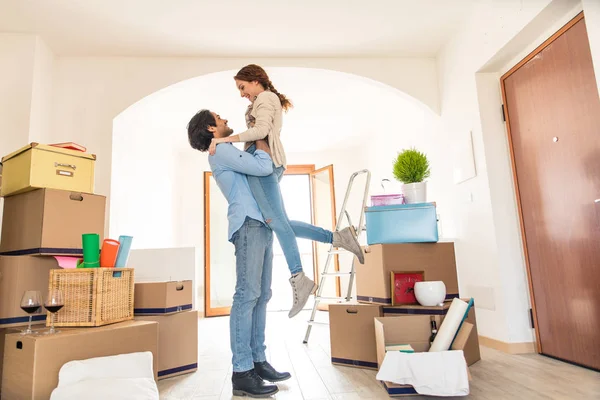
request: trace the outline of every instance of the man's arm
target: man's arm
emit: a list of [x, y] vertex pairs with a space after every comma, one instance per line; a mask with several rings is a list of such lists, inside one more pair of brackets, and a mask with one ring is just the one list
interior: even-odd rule
[[217, 146], [215, 155], [210, 157], [214, 157], [213, 161], [218, 163], [220, 167], [248, 175], [261, 176], [265, 176], [270, 175], [273, 171], [273, 167], [272, 160], [266, 152], [261, 150], [256, 150], [254, 155], [240, 150], [232, 145], [226, 144], [221, 144]]

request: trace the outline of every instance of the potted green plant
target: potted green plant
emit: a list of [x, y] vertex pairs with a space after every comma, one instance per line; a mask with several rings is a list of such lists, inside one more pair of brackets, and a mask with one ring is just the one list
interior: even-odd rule
[[430, 166], [426, 155], [418, 150], [412, 148], [400, 152], [395, 160], [393, 167], [393, 173], [395, 178], [404, 184], [402, 190], [407, 204], [424, 203], [427, 196], [425, 179], [430, 178]]

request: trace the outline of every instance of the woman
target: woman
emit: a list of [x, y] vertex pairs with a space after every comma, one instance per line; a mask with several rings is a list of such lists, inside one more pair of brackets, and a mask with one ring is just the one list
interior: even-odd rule
[[256, 149], [255, 141], [265, 139], [269, 145], [274, 166], [274, 172], [266, 177], [247, 176], [250, 188], [267, 223], [275, 233], [283, 250], [291, 275], [290, 281], [293, 291], [293, 306], [289, 314], [290, 318], [296, 315], [304, 306], [309, 296], [315, 292], [317, 285], [303, 273], [296, 237], [305, 238], [325, 243], [331, 243], [336, 247], [341, 247], [355, 254], [363, 264], [364, 256], [357, 240], [355, 229], [351, 226], [338, 232], [333, 232], [302, 222], [289, 220], [286, 213], [279, 185], [286, 167], [286, 156], [280, 139], [283, 112], [288, 110], [293, 106], [287, 97], [276, 90], [263, 68], [252, 64], [241, 69], [234, 78], [237, 88], [242, 96], [251, 102], [246, 112], [246, 120], [248, 129], [244, 132], [224, 138], [213, 139], [209, 151], [213, 155], [217, 144], [227, 142], [246, 142], [245, 150], [253, 154]]

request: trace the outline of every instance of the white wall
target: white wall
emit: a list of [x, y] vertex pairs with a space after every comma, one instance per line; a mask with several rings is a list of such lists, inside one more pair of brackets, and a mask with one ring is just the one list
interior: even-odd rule
[[[50, 129], [50, 121], [52, 73], [53, 54], [40, 38], [32, 35], [0, 33], [0, 74], [3, 78], [0, 82], [0, 157], [4, 156], [33, 141], [44, 141]], [[2, 221], [3, 199], [0, 199], [0, 227]]]
[[36, 37], [34, 67], [33, 74], [30, 119], [29, 139], [31, 142], [50, 143], [51, 131], [53, 68], [54, 62], [54, 55], [51, 50], [40, 37]]
[[34, 69], [36, 49], [36, 37], [31, 35], [10, 34], [2, 33], [0, 37], [0, 74], [3, 78], [0, 82], [0, 147], [3, 156], [27, 144], [29, 136]]
[[600, 1], [596, 0], [582, 0], [582, 3], [585, 15], [586, 23], [594, 67], [596, 72], [596, 80], [599, 92], [600, 92], [600, 21]]

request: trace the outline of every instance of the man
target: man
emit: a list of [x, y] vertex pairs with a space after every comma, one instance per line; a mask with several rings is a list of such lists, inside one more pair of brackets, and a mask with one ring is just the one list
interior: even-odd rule
[[[287, 372], [279, 373], [266, 361], [265, 350], [265, 333], [267, 310], [267, 304], [271, 297], [272, 264], [273, 258], [273, 239], [272, 232], [266, 224], [249, 187], [246, 175], [266, 176], [272, 173], [272, 161], [269, 155], [268, 145], [263, 141], [259, 141], [254, 155], [241, 151], [229, 143], [218, 146], [215, 155], [209, 157], [209, 163], [217, 184], [229, 203], [228, 217], [229, 223], [229, 240], [235, 245], [236, 263], [236, 286], [230, 318], [230, 343], [233, 356], [233, 394], [239, 396], [268, 397], [278, 392], [278, 387], [264, 381], [277, 382], [288, 379], [292, 376]], [[200, 110], [188, 123], [188, 136], [191, 147], [202, 152], [207, 152], [213, 137], [220, 138], [230, 136], [234, 132], [220, 116], [207, 110]]]

